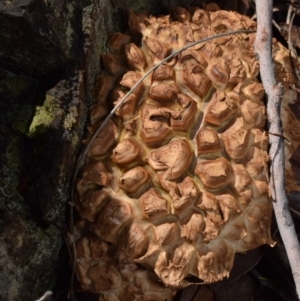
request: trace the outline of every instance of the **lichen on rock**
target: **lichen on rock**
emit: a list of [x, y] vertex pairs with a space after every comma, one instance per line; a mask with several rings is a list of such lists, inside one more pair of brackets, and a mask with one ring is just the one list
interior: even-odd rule
[[37, 106], [36, 108], [36, 112], [34, 116], [31, 124], [29, 128], [29, 133], [28, 133], [30, 137], [33, 137], [48, 130], [48, 129], [51, 125], [52, 122], [55, 117], [52, 115], [54, 115], [55, 103], [54, 104], [55, 99], [54, 97], [50, 95], [46, 95], [45, 101], [44, 102], [42, 106]]

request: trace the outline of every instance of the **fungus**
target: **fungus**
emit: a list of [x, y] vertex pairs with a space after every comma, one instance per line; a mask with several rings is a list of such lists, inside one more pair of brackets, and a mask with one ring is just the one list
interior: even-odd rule
[[198, 154], [215, 152], [220, 150], [220, 143], [219, 138], [217, 134], [214, 130], [204, 127], [197, 132], [196, 138]]
[[152, 188], [149, 190], [140, 197], [140, 201], [141, 201], [145, 212], [149, 218], [157, 217], [158, 215], [168, 214], [167, 201], [163, 198], [156, 192], [154, 188]]
[[231, 176], [232, 170], [231, 172], [231, 167], [229, 163], [226, 159], [222, 157], [223, 158], [218, 158], [214, 160], [207, 160], [201, 161], [197, 164], [195, 169], [194, 171], [200, 178], [203, 184], [208, 188], [218, 188], [222, 187], [230, 182]]
[[[78, 285], [81, 290], [97, 293], [100, 301], [114, 301], [123, 300], [123, 295], [134, 301], [172, 300], [175, 292], [189, 284], [189, 276], [193, 276], [205, 283], [216, 282], [229, 276], [236, 253], [242, 253], [264, 244], [273, 245], [270, 233], [272, 204], [269, 196], [267, 138], [264, 131], [265, 123], [264, 92], [262, 84], [258, 82], [258, 64], [253, 51], [254, 34], [239, 34], [226, 36], [188, 48], [172, 60], [160, 65], [148, 76], [116, 111], [114, 115], [99, 133], [88, 151], [85, 165], [77, 181], [78, 202], [76, 206], [79, 217], [75, 227], [77, 235], [76, 247], [78, 256], [75, 263]], [[106, 73], [98, 76], [94, 92], [95, 105], [90, 109], [87, 142], [104, 119], [106, 104], [117, 106], [126, 94], [152, 66], [162, 61], [169, 54], [198, 39], [235, 29], [255, 28], [255, 22], [234, 12], [218, 11], [216, 6], [211, 5], [206, 10], [194, 8], [189, 9], [175, 8], [172, 15], [178, 20], [170, 20], [169, 16], [158, 17], [129, 13], [129, 32], [142, 35], [142, 47], [133, 44], [130, 36], [118, 33], [109, 35], [108, 48], [110, 52], [102, 56]], [[299, 121], [291, 118], [291, 108], [285, 104], [295, 102], [296, 95], [288, 91], [283, 98], [283, 115], [286, 120], [291, 120], [291, 126], [285, 129], [285, 134], [292, 142], [296, 139]], [[285, 69], [288, 53], [278, 42], [274, 42], [274, 57], [277, 62], [277, 76], [284, 79], [288, 90], [288, 80], [294, 77]], [[287, 159], [288, 187], [295, 187], [290, 164]], [[293, 151], [287, 147], [288, 155]]]
[[116, 33], [112, 33], [108, 35], [108, 40], [107, 45], [109, 49], [112, 54], [120, 54], [123, 50], [125, 46], [126, 45], [130, 42], [131, 38], [129, 35], [126, 35], [118, 32]]
[[[115, 123], [114, 122], [110, 120], [104, 127], [97, 136], [89, 149], [87, 156], [96, 158], [99, 157], [106, 155], [108, 151], [115, 143], [117, 139], [118, 135], [117, 127]], [[90, 128], [90, 131], [93, 132], [93, 128]]]
[[117, 145], [117, 146], [113, 151], [112, 158], [114, 162], [121, 165], [122, 164], [127, 164], [133, 161], [139, 156], [140, 152], [139, 148], [138, 147], [132, 140], [126, 139], [125, 139]]
[[206, 95], [208, 91], [211, 86], [211, 82], [207, 75], [203, 72], [203, 70], [202, 66], [197, 64], [193, 62], [186, 62], [188, 63], [183, 63], [184, 67], [185, 67], [182, 72], [183, 81], [191, 90], [202, 98]]
[[160, 101], [167, 101], [174, 100], [177, 98], [177, 94], [180, 90], [178, 88], [175, 83], [170, 82], [164, 83], [165, 82], [154, 85], [152, 85], [149, 91], [149, 96], [155, 100]]
[[130, 43], [125, 46], [125, 52], [127, 59], [128, 64], [134, 68], [138, 70], [143, 70], [145, 65], [145, 61], [143, 53], [135, 44], [131, 43]]

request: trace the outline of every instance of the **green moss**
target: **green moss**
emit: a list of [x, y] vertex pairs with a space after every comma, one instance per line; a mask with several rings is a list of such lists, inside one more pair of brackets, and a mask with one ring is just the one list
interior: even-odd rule
[[37, 106], [35, 115], [29, 128], [28, 137], [33, 137], [39, 134], [46, 132], [50, 126], [54, 118], [54, 113], [55, 105], [54, 100], [56, 99], [52, 96], [48, 94], [46, 94], [46, 98], [44, 102], [43, 106]]

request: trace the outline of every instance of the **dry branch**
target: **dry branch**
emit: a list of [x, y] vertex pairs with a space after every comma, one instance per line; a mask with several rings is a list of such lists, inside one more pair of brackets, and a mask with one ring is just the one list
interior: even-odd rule
[[282, 84], [276, 82], [272, 59], [272, 9], [273, 1], [256, 0], [257, 22], [257, 34], [255, 44], [255, 49], [258, 55], [260, 64], [260, 73], [267, 97], [267, 112], [269, 132], [276, 133], [281, 136], [269, 135], [269, 140], [270, 148], [269, 152], [271, 164], [270, 166], [271, 184], [270, 182], [275, 214], [281, 236], [283, 240], [292, 271], [298, 296], [300, 296], [300, 248], [298, 239], [295, 230], [293, 221], [289, 209], [288, 201], [286, 196], [284, 182], [285, 184], [284, 171], [284, 140], [282, 137], [282, 132], [280, 114], [280, 107], [284, 89]]

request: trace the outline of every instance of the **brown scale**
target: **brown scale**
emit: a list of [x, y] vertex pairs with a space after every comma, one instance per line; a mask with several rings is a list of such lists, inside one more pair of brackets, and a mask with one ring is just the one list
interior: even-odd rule
[[[88, 151], [86, 163], [77, 182], [78, 202], [76, 208], [81, 219], [75, 225], [77, 236], [76, 246], [77, 250], [76, 271], [79, 290], [97, 293], [100, 301], [153, 301], [172, 300], [177, 290], [188, 285], [187, 276], [195, 276], [205, 283], [212, 283], [229, 276], [233, 263], [235, 253], [253, 249], [263, 244], [273, 245], [270, 233], [271, 214], [272, 208], [269, 192], [267, 168], [268, 163], [265, 107], [263, 102], [264, 90], [257, 78], [259, 68], [253, 50], [254, 34], [237, 34], [228, 36], [195, 46], [184, 51], [170, 62], [161, 65], [147, 77], [120, 107], [112, 118], [98, 135]], [[102, 55], [105, 71], [97, 77], [94, 93], [94, 104], [90, 109], [87, 142], [107, 115], [107, 103], [117, 105], [132, 86], [154, 65], [158, 63], [170, 53], [198, 39], [224, 32], [240, 29], [256, 29], [255, 22], [234, 12], [220, 11], [213, 4], [208, 10], [175, 8], [173, 14], [177, 20], [170, 20], [169, 16], [157, 17], [129, 13], [129, 31], [143, 35], [141, 48], [132, 43], [130, 35], [118, 33], [108, 35], [108, 45], [110, 53]], [[274, 56], [278, 78], [287, 86], [283, 101], [282, 116], [285, 122], [292, 121], [289, 127], [285, 128], [284, 134], [294, 145], [287, 147], [287, 154], [291, 156], [293, 148], [297, 148], [299, 123], [291, 114], [288, 104], [295, 102], [298, 93], [288, 90], [288, 83], [296, 83], [288, 58], [288, 51], [274, 40]], [[286, 165], [288, 177], [287, 190], [296, 189], [288, 159]]]

